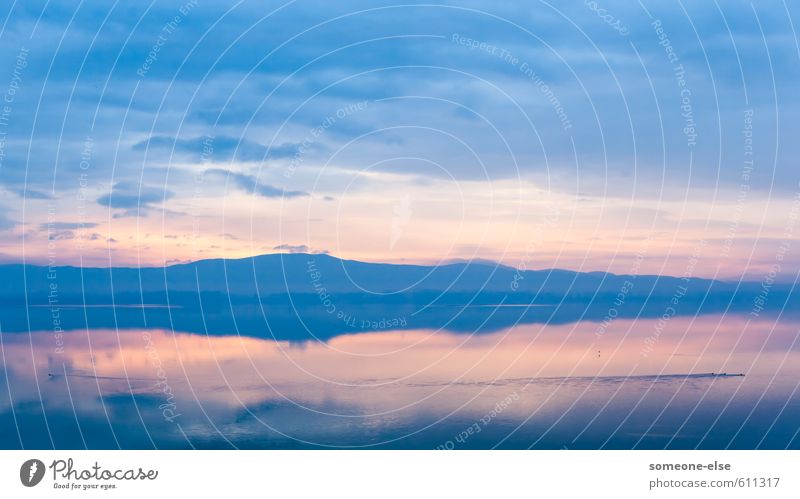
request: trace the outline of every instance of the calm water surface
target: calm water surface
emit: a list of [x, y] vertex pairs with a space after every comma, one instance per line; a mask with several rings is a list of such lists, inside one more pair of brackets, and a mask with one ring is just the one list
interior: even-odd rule
[[430, 329], [380, 331], [338, 335], [326, 342], [281, 341], [237, 336], [214, 336], [157, 329], [95, 329], [64, 332], [62, 347], [53, 332], [1, 333], [0, 420], [2, 448], [296, 448], [319, 447], [456, 448], [800, 448], [800, 363], [797, 321], [729, 315], [708, 315], [695, 317], [675, 317], [666, 323], [648, 319], [614, 321], [604, 331], [596, 321], [556, 325], [528, 324], [483, 334], [469, 334]]

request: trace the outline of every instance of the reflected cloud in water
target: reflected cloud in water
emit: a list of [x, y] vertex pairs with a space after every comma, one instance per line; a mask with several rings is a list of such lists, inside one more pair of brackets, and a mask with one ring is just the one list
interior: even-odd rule
[[[796, 392], [800, 371], [797, 352], [798, 323], [765, 318], [749, 322], [740, 315], [711, 315], [696, 317], [675, 317], [662, 327], [653, 319], [615, 320], [599, 335], [595, 321], [556, 325], [528, 324], [484, 334], [458, 334], [430, 328], [340, 335], [325, 342], [292, 342], [233, 336], [211, 336], [150, 329], [72, 331], [64, 335], [64, 352], [57, 353], [52, 331], [1, 335], [6, 389], [0, 396], [0, 414], [5, 447], [108, 448], [286, 448], [324, 446], [346, 447], [453, 448], [726, 448], [796, 448], [800, 405]], [[743, 377], [723, 376], [719, 373], [745, 373]]]

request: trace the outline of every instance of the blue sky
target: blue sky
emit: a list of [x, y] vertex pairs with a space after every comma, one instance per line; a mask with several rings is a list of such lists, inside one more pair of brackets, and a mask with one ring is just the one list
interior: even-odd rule
[[[0, 165], [0, 253], [5, 261], [42, 260], [56, 224], [77, 224], [63, 234], [62, 260], [103, 264], [178, 261], [213, 256], [261, 253], [283, 245], [302, 246], [345, 256], [384, 261], [488, 258], [515, 264], [530, 258], [532, 265], [625, 270], [645, 240], [655, 239], [652, 269], [680, 272], [698, 239], [709, 239], [708, 261], [731, 256], [722, 274], [757, 273], [768, 267], [786, 231], [798, 186], [798, 101], [793, 95], [800, 76], [800, 50], [793, 26], [798, 9], [785, 2], [601, 2], [459, 2], [455, 3], [315, 2], [9, 2], [0, 10], [0, 90], [6, 99], [6, 120], [0, 119], [3, 153]], [[541, 215], [554, 205], [562, 215], [554, 226]]]

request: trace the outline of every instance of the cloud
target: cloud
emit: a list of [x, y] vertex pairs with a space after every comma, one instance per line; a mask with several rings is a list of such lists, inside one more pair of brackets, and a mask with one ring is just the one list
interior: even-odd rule
[[[18, 223], [8, 218], [4, 213], [0, 212], [0, 230], [6, 230], [14, 228]], [[2, 210], [5, 211], [5, 209]]]
[[223, 176], [232, 181], [238, 187], [248, 193], [268, 198], [289, 198], [307, 196], [309, 193], [302, 191], [287, 191], [281, 188], [265, 184], [261, 184], [255, 176], [235, 172], [225, 169], [215, 169], [207, 169], [205, 173], [209, 175], [218, 175]]
[[98, 204], [114, 209], [119, 209], [124, 211], [113, 214], [115, 218], [134, 216], [146, 215], [148, 211], [153, 205], [167, 200], [173, 197], [174, 193], [166, 189], [147, 186], [125, 181], [114, 184], [110, 193], [100, 196], [97, 200]]
[[273, 250], [284, 251], [290, 253], [310, 253], [310, 248], [306, 245], [298, 245], [282, 244], [273, 247]]
[[72, 230], [76, 230], [86, 228], [93, 228], [97, 226], [97, 223], [83, 222], [49, 222], [40, 224], [39, 229], [41, 231], [45, 231]]
[[[450, 174], [458, 180], [484, 178], [484, 163], [490, 179], [545, 174], [555, 187], [580, 185], [604, 193], [612, 189], [627, 195], [631, 175], [644, 187], [660, 182], [664, 169], [680, 190], [689, 172], [680, 90], [647, 12], [619, 0], [601, 1], [604, 12], [621, 20], [631, 31], [623, 37], [582, 2], [553, 9], [529, 9], [524, 2], [445, 2], [440, 5], [393, 6], [381, 1], [365, 12], [353, 0], [314, 5], [287, 4], [263, 21], [263, 29], [248, 30], [254, 16], [262, 16], [256, 4], [245, 2], [232, 9], [211, 5], [192, 11], [168, 41], [144, 79], [135, 74], [177, 7], [171, 2], [132, 6], [124, 14], [97, 0], [81, 3], [81, 14], [66, 29], [73, 7], [49, 5], [45, 11], [18, 9], [9, 14], [8, 46], [25, 45], [33, 54], [24, 75], [27, 92], [18, 94], [7, 136], [30, 137], [30, 141], [9, 142], [0, 182], [17, 188], [27, 181], [31, 196], [45, 198], [54, 187], [58, 197], [72, 195], [88, 130], [95, 139], [90, 161], [93, 182], [109, 182], [112, 164], [118, 179], [137, 179], [144, 149], [173, 150], [196, 159], [202, 152], [203, 133], [213, 124], [213, 159], [252, 162], [295, 155], [311, 129], [332, 122], [310, 146], [333, 151], [363, 134], [402, 124], [443, 130], [465, 141], [460, 145], [437, 134], [401, 130], [379, 133], [336, 156], [330, 169], [370, 165], [403, 151], [417, 151], [443, 168], [418, 167], [414, 173], [431, 177]], [[679, 53], [692, 96], [693, 115], [703, 139], [691, 151], [694, 164], [741, 164], [742, 108], [753, 107], [759, 143], [781, 142], [780, 156], [763, 160], [775, 169], [753, 177], [753, 189], [774, 187], [782, 193], [796, 185], [797, 127], [800, 106], [790, 97], [799, 75], [797, 63], [770, 65], [771, 60], [796, 62], [796, 47], [786, 15], [759, 6], [758, 18], [748, 2], [732, 1], [717, 9], [700, 3], [681, 9], [666, 4], [652, 7]], [[693, 168], [692, 183], [738, 188], [738, 168]], [[549, 95], [520, 69], [523, 63], [541, 78], [575, 126], [567, 134], [561, 128]], [[140, 19], [129, 40], [114, 30], [97, 30], [96, 22], [107, 18], [110, 26], [128, 26], [130, 17]], [[497, 49], [492, 53], [453, 40], [456, 32]], [[122, 128], [139, 142], [121, 151], [115, 145]], [[358, 101], [370, 101], [367, 111], [339, 112]], [[32, 149], [42, 166], [31, 168], [27, 157]], [[283, 41], [321, 22], [285, 47]], [[170, 156], [148, 153], [148, 165]], [[30, 40], [21, 33], [36, 23], [38, 28]], [[472, 162], [472, 151], [480, 151], [481, 165]], [[112, 77], [106, 89], [93, 84]], [[497, 55], [506, 50], [516, 63]], [[159, 132], [152, 136], [155, 115]], [[430, 99], [397, 98], [415, 95]], [[197, 43], [203, 37], [216, 43]]]
[[300, 144], [287, 142], [269, 147], [254, 141], [245, 138], [239, 139], [230, 136], [202, 137], [187, 139], [182, 139], [166, 136], [153, 136], [133, 145], [133, 150], [137, 151], [152, 150], [167, 150], [190, 155], [193, 159], [206, 159], [212, 161], [222, 161], [257, 162], [272, 159], [290, 158], [297, 153]]
[[75, 233], [71, 230], [62, 230], [64, 231], [48, 232], [48, 238], [50, 241], [67, 240], [75, 239]]
[[50, 193], [29, 188], [25, 189], [19, 188], [21, 189], [12, 189], [16, 194], [25, 199], [48, 200], [55, 199], [55, 196]]
[[275, 246], [271, 249], [287, 253], [295, 254], [299, 253], [308, 254], [322, 254], [327, 255], [331, 253], [327, 250], [312, 250], [309, 246], [305, 245], [280, 244], [280, 245]]

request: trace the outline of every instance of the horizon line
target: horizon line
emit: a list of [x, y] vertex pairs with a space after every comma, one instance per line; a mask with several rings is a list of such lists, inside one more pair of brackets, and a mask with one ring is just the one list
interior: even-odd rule
[[[478, 258], [471, 260], [456, 258], [441, 264], [428, 264], [359, 260], [344, 258], [333, 255], [326, 251], [313, 253], [297, 251], [298, 252], [282, 252], [255, 254], [250, 256], [229, 258], [223, 257], [207, 258], [169, 263], [165, 262], [164, 265], [151, 265], [133, 266], [129, 265], [109, 266], [84, 266], [71, 264], [61, 265], [49, 265], [45, 263], [19, 262], [0, 262], [0, 267], [4, 267], [18, 265], [22, 266], [85, 269], [165, 269], [195, 264], [203, 262], [222, 261], [241, 261], [264, 257], [326, 257], [344, 262], [350, 262], [371, 265], [383, 265], [434, 268], [458, 265], [478, 265], [490, 267], [502, 268], [517, 272], [566, 272], [578, 274], [604, 274], [618, 276], [648, 277], [659, 278], [667, 277], [678, 279], [683, 277], [669, 274], [641, 274], [619, 273], [602, 270], [577, 270], [557, 267], [531, 268], [523, 269], [484, 258]], [[720, 279], [698, 276], [694, 276], [689, 279], [701, 281], [712, 281], [725, 283], [746, 282], [756, 282], [746, 279], [744, 275], [738, 279]], [[793, 281], [787, 281], [783, 284], [788, 284]]]

